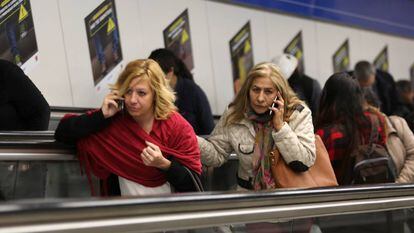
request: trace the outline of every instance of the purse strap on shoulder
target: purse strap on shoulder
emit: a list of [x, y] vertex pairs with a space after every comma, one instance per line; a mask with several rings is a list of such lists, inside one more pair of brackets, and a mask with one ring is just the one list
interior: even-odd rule
[[269, 159], [270, 161], [271, 166], [275, 166], [277, 163], [280, 156], [281, 156], [279, 150], [276, 148], [274, 148], [270, 153]]

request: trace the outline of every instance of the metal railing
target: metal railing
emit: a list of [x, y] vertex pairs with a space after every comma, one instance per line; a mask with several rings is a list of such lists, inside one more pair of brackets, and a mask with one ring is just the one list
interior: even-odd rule
[[50, 202], [40, 202], [36, 201], [20, 203], [8, 203], [0, 206], [0, 232], [131, 232], [148, 232], [218, 226], [223, 225], [269, 221], [273, 222], [304, 218], [344, 214], [375, 212], [409, 208], [414, 207], [414, 185], [397, 185], [390, 185], [294, 190], [284, 190], [260, 192], [220, 193], [199, 193], [165, 196], [113, 199], [61, 200]]

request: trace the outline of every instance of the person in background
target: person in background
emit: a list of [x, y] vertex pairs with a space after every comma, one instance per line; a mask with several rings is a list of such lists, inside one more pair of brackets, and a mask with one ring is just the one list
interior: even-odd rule
[[[395, 115], [387, 116], [383, 114], [386, 120], [386, 133], [387, 131], [386, 139], [387, 137], [386, 146], [388, 151], [393, 160], [396, 170], [396, 183], [410, 183], [414, 182], [414, 136], [405, 119], [399, 116]], [[375, 108], [379, 109], [378, 100], [377, 102], [375, 98], [376, 96], [371, 89], [362, 89], [367, 106], [371, 106]]]
[[176, 56], [173, 52], [167, 49], [157, 49], [152, 51], [149, 58], [158, 62], [165, 74], [170, 86], [174, 89], [177, 97], [176, 104], [180, 113], [192, 126], [197, 135], [208, 135], [214, 127], [214, 121], [209, 102], [203, 90], [194, 82], [192, 74], [187, 68], [183, 61]]
[[299, 64], [297, 59], [295, 56], [288, 54], [283, 54], [275, 58], [271, 61], [278, 66], [291, 87], [296, 93], [300, 99], [305, 101], [311, 109], [314, 117], [318, 110], [318, 109], [321, 92], [321, 88], [319, 82], [303, 73], [298, 65]]
[[224, 112], [212, 133], [205, 139], [198, 136], [198, 142], [200, 147], [202, 163], [207, 166], [218, 167], [227, 161], [231, 153], [235, 152], [239, 159], [238, 178], [238, 190], [262, 190], [275, 188], [276, 186], [270, 170], [269, 154], [274, 147], [278, 148], [285, 161], [294, 171], [304, 171], [313, 165], [315, 158], [315, 140], [310, 109], [300, 100], [289, 86], [277, 66], [271, 63], [259, 63], [252, 68], [248, 74], [247, 78], [234, 100]]
[[399, 100], [401, 104], [395, 109], [394, 114], [404, 118], [413, 132], [414, 128], [414, 91], [411, 85], [411, 82], [407, 80], [399, 80], [396, 84], [397, 91], [399, 99]]
[[376, 71], [375, 86], [374, 90], [376, 90], [379, 98], [381, 102], [381, 111], [387, 115], [392, 115], [395, 111], [401, 104], [399, 101], [398, 94], [396, 88], [396, 84], [392, 75], [388, 72], [377, 69]]
[[[201, 174], [200, 152], [198, 146], [196, 136], [190, 124], [177, 112], [174, 103], [175, 98], [174, 94], [168, 85], [163, 72], [157, 63], [150, 59], [143, 59], [130, 62], [120, 75], [111, 92], [106, 96], [100, 109], [78, 116], [65, 116], [59, 124], [55, 132], [55, 140], [67, 143], [76, 143], [80, 162], [85, 166], [88, 175], [92, 171], [98, 178], [105, 179], [112, 173], [118, 175], [121, 193], [123, 196], [171, 193], [173, 189], [180, 192], [189, 191], [195, 191], [196, 187], [192, 181], [190, 171], [197, 175]], [[124, 100], [124, 108], [121, 107], [121, 100]]]
[[[47, 130], [49, 125], [50, 113], [49, 105], [39, 90], [17, 65], [8, 61], [0, 59], [0, 131], [30, 131]], [[40, 198], [45, 196], [46, 168], [45, 163], [39, 162], [0, 162], [0, 189], [3, 193], [4, 199], [8, 200], [22, 198]], [[24, 183], [20, 182], [22, 180], [26, 181]]]
[[376, 69], [370, 62], [366, 61], [360, 61], [354, 66], [353, 76], [358, 82], [362, 88], [371, 88], [376, 95], [380, 105], [380, 110], [387, 115], [392, 115], [399, 104], [395, 83], [393, 77], [387, 72]]
[[33, 83], [18, 66], [8, 61], [0, 59], [0, 130], [15, 130], [13, 131], [26, 130], [30, 131], [39, 130], [47, 130], [48, 128], [50, 116], [50, 109], [48, 103], [41, 93]]
[[396, 169], [396, 183], [414, 183], [414, 136], [412, 132], [404, 118], [397, 116], [388, 116], [387, 119], [387, 148], [389, 152], [393, 159]]
[[368, 142], [372, 128], [374, 124], [372, 119], [375, 118], [379, 121], [378, 133], [380, 137], [374, 142], [385, 147], [386, 142], [385, 121], [385, 116], [375, 108], [367, 106], [364, 98], [364, 94], [358, 82], [346, 73], [336, 73], [329, 77], [323, 89], [318, 113], [316, 123], [316, 132], [321, 138], [325, 145], [328, 152], [339, 184], [344, 185], [352, 184], [353, 176], [353, 162], [350, 155], [357, 147], [361, 141]]
[[361, 88], [367, 87], [371, 87], [374, 85], [375, 81], [376, 70], [375, 68], [370, 62], [366, 61], [359, 61], [355, 66], [354, 68], [353, 77], [357, 80]]

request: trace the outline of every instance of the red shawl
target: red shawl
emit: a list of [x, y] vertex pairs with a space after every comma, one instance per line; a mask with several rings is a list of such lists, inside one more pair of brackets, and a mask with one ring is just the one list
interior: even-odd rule
[[150, 134], [147, 134], [129, 114], [118, 114], [113, 117], [108, 127], [83, 139], [80, 139], [77, 144], [78, 154], [80, 163], [84, 166], [89, 178], [91, 170], [95, 176], [101, 179], [106, 179], [112, 173], [148, 187], [154, 187], [162, 185], [166, 182], [166, 177], [162, 171], [154, 167], [146, 166], [143, 162], [140, 155], [143, 149], [147, 146], [144, 141], [148, 141], [158, 146], [166, 158], [174, 157], [176, 161], [201, 175], [201, 170], [200, 153], [196, 136], [192, 127], [180, 114], [173, 112], [167, 120], [154, 120], [153, 128]]

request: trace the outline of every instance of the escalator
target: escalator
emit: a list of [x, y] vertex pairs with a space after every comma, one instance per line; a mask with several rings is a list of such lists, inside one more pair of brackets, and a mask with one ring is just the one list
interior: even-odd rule
[[8, 202], [0, 205], [0, 232], [138, 232], [279, 232], [350, 232], [354, 233], [371, 232], [388, 233], [395, 232], [408, 233], [412, 231], [414, 216], [412, 210], [414, 203], [414, 185], [379, 185], [371, 186], [294, 190], [283, 190], [259, 192], [224, 192], [175, 194], [167, 196], [152, 196], [146, 197], [101, 199], [97, 198], [77, 199], [31, 200], [16, 202]]
[[[256, 192], [234, 192], [236, 167], [238, 158], [232, 158], [224, 169], [219, 172], [210, 168], [203, 168], [204, 182], [209, 192], [199, 193], [185, 193], [162, 196], [100, 198], [91, 196], [87, 177], [82, 175], [75, 154], [75, 147], [56, 143], [53, 138], [53, 130], [44, 132], [0, 132], [0, 187], [6, 200], [0, 203], [0, 232], [169, 232], [214, 233], [221, 232], [308, 232], [317, 233], [344, 232], [359, 233], [390, 232], [414, 233], [414, 184], [391, 184], [312, 189], [292, 189]], [[92, 183], [98, 191], [99, 181], [93, 179]], [[218, 192], [213, 190], [228, 190]]]

